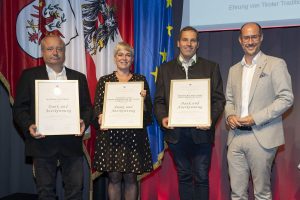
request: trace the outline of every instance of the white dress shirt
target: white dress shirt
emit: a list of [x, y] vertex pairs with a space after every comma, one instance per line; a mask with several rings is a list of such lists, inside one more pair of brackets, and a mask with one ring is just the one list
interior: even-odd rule
[[53, 69], [46, 65], [46, 69], [48, 74], [49, 80], [67, 80], [66, 72], [65, 67], [64, 65], [63, 68], [61, 72], [60, 73], [56, 73]]
[[187, 61], [180, 55], [179, 56], [179, 60], [184, 68], [186, 73], [186, 79], [188, 79], [188, 68], [195, 63], [196, 63], [196, 53], [191, 59]]
[[248, 110], [249, 102], [249, 98], [251, 86], [252, 81], [255, 70], [257, 65], [257, 61], [259, 57], [261, 54], [261, 52], [259, 52], [253, 59], [251, 64], [250, 65], [246, 63], [245, 58], [244, 56], [241, 62], [241, 64], [243, 68], [242, 77], [242, 93], [241, 91], [242, 97], [242, 102], [241, 113], [240, 117], [244, 117], [249, 115]]

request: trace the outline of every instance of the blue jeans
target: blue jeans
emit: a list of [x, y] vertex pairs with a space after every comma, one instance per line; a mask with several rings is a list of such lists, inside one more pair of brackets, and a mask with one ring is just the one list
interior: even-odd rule
[[56, 180], [58, 167], [57, 164], [59, 160], [61, 169], [64, 188], [64, 200], [82, 200], [83, 180], [83, 160], [82, 156], [71, 157], [61, 156], [54, 156], [49, 158], [33, 158], [33, 161], [35, 170], [37, 190], [39, 196], [39, 200], [56, 200]]
[[209, 200], [209, 178], [208, 174], [210, 166], [211, 156], [211, 143], [206, 143], [196, 144], [194, 143], [191, 135], [190, 128], [181, 128], [180, 137], [179, 141], [175, 144], [169, 143], [169, 147], [173, 155], [177, 170], [179, 183], [179, 192], [181, 200]]

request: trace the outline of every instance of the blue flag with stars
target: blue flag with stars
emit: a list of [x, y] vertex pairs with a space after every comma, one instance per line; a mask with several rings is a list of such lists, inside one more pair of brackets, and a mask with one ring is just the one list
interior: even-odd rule
[[[174, 56], [173, 32], [172, 19], [172, 0], [153, 0], [149, 1], [139, 0], [134, 0], [134, 30], [135, 68], [136, 73], [144, 75], [147, 79], [150, 89], [152, 99], [154, 98], [156, 77], [157, 77], [158, 67], [163, 63], [171, 60]], [[160, 165], [164, 150], [163, 134], [156, 120], [155, 119], [153, 125], [148, 127], [148, 135], [150, 142], [154, 167], [156, 169]]]

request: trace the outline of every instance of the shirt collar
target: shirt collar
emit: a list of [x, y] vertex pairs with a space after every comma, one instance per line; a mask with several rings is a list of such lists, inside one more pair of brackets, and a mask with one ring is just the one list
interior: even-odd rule
[[245, 58], [245, 56], [242, 58], [241, 63], [242, 66], [250, 67], [257, 64], [258, 59], [261, 55], [261, 51], [259, 51], [255, 56], [253, 59], [251, 64], [250, 65], [246, 63]]
[[184, 64], [186, 64], [190, 66], [194, 64], [195, 62], [196, 64], [196, 57], [197, 59], [196, 53], [191, 59], [187, 61], [180, 55], [179, 56], [179, 61]]
[[47, 65], [46, 66], [47, 73], [51, 73], [52, 74], [53, 73], [57, 75], [55, 76], [65, 76], [66, 74], [65, 66], [63, 66], [63, 68], [61, 72], [57, 73], [50, 67]]

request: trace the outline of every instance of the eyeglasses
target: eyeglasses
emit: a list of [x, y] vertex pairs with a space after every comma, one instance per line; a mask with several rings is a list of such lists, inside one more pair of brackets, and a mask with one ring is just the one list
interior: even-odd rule
[[260, 39], [261, 35], [259, 34], [255, 35], [241, 36], [241, 37], [244, 42], [249, 42], [251, 38], [252, 41], [258, 41]]

